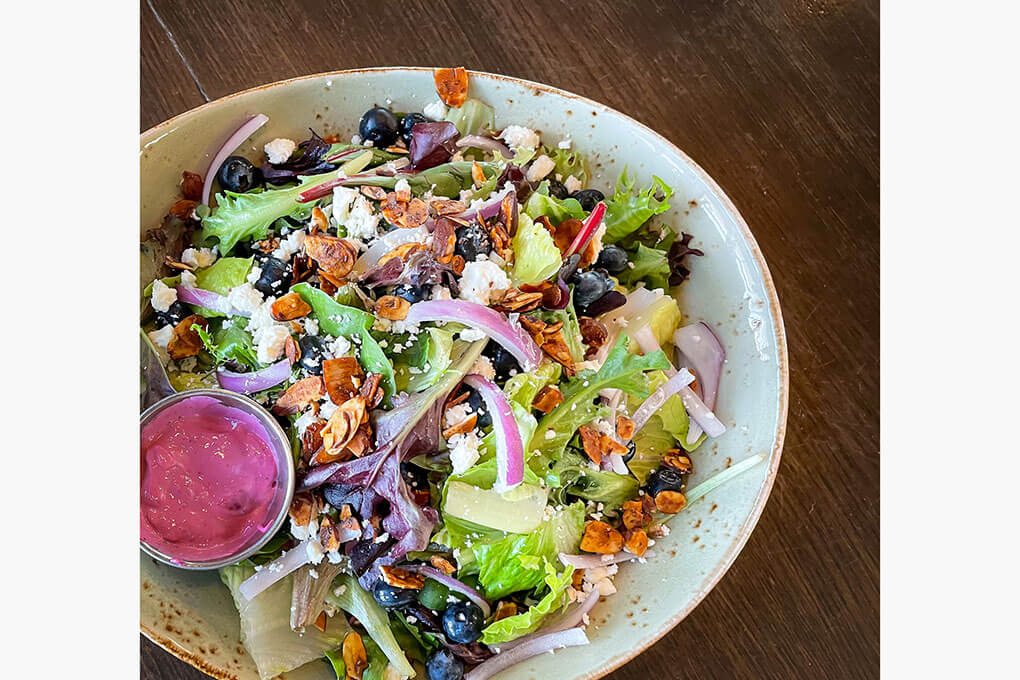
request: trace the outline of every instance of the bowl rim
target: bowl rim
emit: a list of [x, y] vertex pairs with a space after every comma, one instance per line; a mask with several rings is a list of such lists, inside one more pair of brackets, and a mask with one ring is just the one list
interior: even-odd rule
[[[773, 487], [777, 475], [786, 434], [789, 400], [789, 358], [786, 333], [778, 295], [771, 273], [762, 252], [745, 219], [721, 186], [694, 160], [674, 143], [647, 125], [624, 113], [587, 97], [556, 87], [526, 79], [483, 71], [467, 69], [469, 76], [507, 82], [583, 103], [607, 113], [616, 115], [652, 135], [685, 162], [713, 192], [738, 226], [760, 270], [767, 295], [774, 328], [780, 378], [777, 429], [767, 476], [749, 513], [737, 532], [737, 539], [706, 579], [702, 588], [688, 603], [638, 646], [625, 651], [586, 673], [578, 680], [596, 680], [617, 669], [642, 653], [661, 639], [693, 611], [724, 576], [744, 547], [760, 518]], [[146, 138], [154, 138], [181, 119], [247, 94], [265, 89], [285, 86], [297, 82], [325, 77], [339, 77], [361, 73], [402, 72], [431, 72], [440, 67], [410, 66], [382, 66], [336, 70], [299, 76], [263, 84], [223, 96], [176, 115], [144, 131], [140, 136], [144, 147]], [[213, 666], [140, 622], [140, 630], [148, 639], [177, 657], [211, 676], [222, 679], [235, 678], [225, 670]]]

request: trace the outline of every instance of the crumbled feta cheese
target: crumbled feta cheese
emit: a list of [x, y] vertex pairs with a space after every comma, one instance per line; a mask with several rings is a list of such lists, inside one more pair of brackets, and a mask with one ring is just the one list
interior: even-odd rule
[[454, 473], [458, 474], [462, 473], [472, 466], [478, 459], [480, 455], [478, 449], [480, 442], [479, 438], [472, 432], [464, 434], [457, 434], [452, 436], [448, 442], [450, 449], [450, 460], [453, 466]]
[[311, 317], [308, 317], [303, 320], [303, 326], [306, 334], [311, 335], [317, 335], [319, 331], [319, 325], [317, 320]]
[[373, 539], [373, 543], [377, 544], [386, 542], [389, 538], [389, 534], [390, 533], [386, 532]]
[[441, 100], [436, 100], [424, 106], [422, 113], [428, 119], [434, 121], [439, 121], [444, 119], [447, 114], [447, 108]]
[[185, 287], [192, 288], [197, 287], [197, 280], [194, 274], [189, 271], [185, 270], [181, 272], [181, 285]]
[[460, 283], [461, 287], [460, 298], [472, 302], [488, 306], [491, 294], [495, 290], [504, 290], [510, 287], [510, 280], [502, 269], [491, 261], [466, 263]]
[[460, 339], [469, 342], [474, 342], [482, 339], [486, 337], [484, 331], [476, 328], [466, 328], [459, 333]]
[[381, 216], [380, 214], [373, 214], [372, 205], [366, 197], [359, 195], [349, 213], [346, 220], [342, 222], [348, 236], [364, 240], [374, 239], [377, 235], [378, 224]]
[[437, 284], [432, 287], [431, 291], [432, 299], [437, 300], [445, 300], [452, 299], [452, 295], [450, 291], [447, 287]]
[[544, 153], [533, 161], [528, 170], [526, 176], [529, 182], [538, 182], [548, 175], [555, 167], [555, 162]]
[[338, 358], [347, 356], [352, 346], [350, 341], [343, 335], [328, 343], [328, 347], [327, 348], [333, 358]]
[[181, 262], [196, 268], [202, 268], [210, 266], [214, 263], [217, 258], [217, 254], [215, 249], [207, 248], [186, 248], [181, 255]]
[[338, 597], [342, 595], [346, 592], [347, 587], [345, 585], [341, 585], [339, 586], [333, 590], [333, 594]]
[[285, 138], [277, 138], [264, 145], [264, 152], [266, 153], [269, 163], [274, 164], [281, 164], [287, 161], [297, 148], [297, 144], [292, 140]]
[[262, 268], [257, 265], [253, 265], [246, 278], [247, 283], [254, 284], [258, 282], [262, 275]]
[[407, 180], [402, 178], [395, 183], [394, 188], [394, 192], [401, 193], [410, 193], [411, 191], [410, 186]]
[[[490, 359], [485, 356], [480, 356], [472, 366], [470, 373], [480, 375], [490, 380], [495, 380], [495, 371]], [[463, 332], [460, 337], [464, 338]]]
[[569, 175], [564, 182], [564, 185], [568, 192], [573, 193], [582, 189], [582, 184], [580, 180], [573, 175]]
[[333, 191], [332, 217], [338, 225], [342, 224], [349, 218], [351, 205], [356, 201], [359, 196], [358, 190], [348, 187], [335, 187]]
[[258, 344], [256, 354], [257, 358], [260, 363], [267, 364], [274, 362], [283, 354], [286, 340], [290, 337], [290, 333], [287, 327], [283, 325], [274, 325], [274, 326], [262, 329], [259, 334]]
[[309, 561], [313, 564], [320, 564], [326, 555], [318, 541], [308, 541], [306, 544], [306, 549]]
[[551, 440], [556, 438], [556, 431], [550, 428], [546, 430], [546, 432], [544, 436], [546, 440]]
[[558, 142], [557, 147], [560, 149], [570, 149], [572, 144], [572, 139], [568, 137]]
[[155, 346], [166, 351], [169, 341], [173, 336], [173, 325], [168, 324], [160, 329], [148, 332], [148, 336]]
[[421, 331], [419, 322], [410, 322], [403, 320], [393, 321], [391, 328], [391, 332], [395, 334], [404, 334], [417, 335]]
[[448, 408], [445, 413], [445, 418], [447, 423], [447, 427], [454, 427], [461, 424], [469, 418], [471, 414], [470, 406], [465, 401]]
[[540, 137], [534, 130], [522, 126], [514, 125], [510, 125], [503, 129], [500, 136], [509, 147], [516, 148], [536, 149], [540, 143]]
[[303, 435], [307, 428], [319, 420], [318, 416], [312, 411], [310, 410], [303, 413], [295, 420], [294, 424], [297, 429], [299, 434]]
[[285, 261], [289, 261], [293, 254], [300, 252], [303, 247], [306, 236], [306, 231], [302, 229], [290, 233], [286, 239], [280, 239], [278, 247], [271, 253], [272, 257]]
[[153, 309], [158, 312], [167, 312], [172, 304], [177, 301], [177, 291], [173, 288], [171, 288], [158, 279], [153, 282], [151, 300]]
[[251, 315], [255, 313], [263, 303], [264, 296], [249, 283], [245, 283], [230, 290], [227, 299], [233, 309], [242, 315]]
[[606, 597], [615, 594], [617, 590], [611, 580], [606, 579], [599, 582], [597, 586], [600, 597]]
[[245, 328], [254, 335], [252, 336], [257, 336], [260, 330], [271, 327], [277, 324], [276, 320], [273, 318], [271, 308], [276, 299], [275, 297], [269, 297], [252, 313]]
[[357, 134], [356, 134], [352, 136], [351, 140], [351, 144], [358, 145], [362, 144], [362, 138]]
[[327, 397], [323, 401], [320, 405], [319, 416], [325, 420], [329, 420], [333, 414], [340, 408]]

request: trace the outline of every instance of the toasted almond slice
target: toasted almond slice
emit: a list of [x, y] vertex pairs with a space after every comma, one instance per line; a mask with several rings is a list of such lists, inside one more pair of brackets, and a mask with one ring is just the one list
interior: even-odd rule
[[419, 243], [406, 243], [398, 246], [382, 255], [378, 261], [377, 266], [381, 266], [391, 259], [397, 257], [406, 263], [410, 255], [424, 247]]
[[633, 529], [642, 527], [652, 520], [652, 514], [646, 511], [641, 501], [636, 500], [632, 500], [624, 503], [622, 507], [623, 512], [622, 517], [623, 525], [628, 529]]
[[382, 374], [369, 374], [360, 387], [359, 392], [366, 400], [367, 407], [370, 409], [376, 408], [382, 401], [384, 394], [380, 386]]
[[183, 220], [191, 219], [194, 211], [198, 204], [196, 200], [181, 199], [173, 204], [168, 213]]
[[473, 162], [471, 171], [472, 179], [475, 187], [480, 187], [487, 181], [483, 169], [477, 162]]
[[395, 189], [393, 193], [397, 201], [404, 203], [406, 203], [411, 200], [412, 195], [409, 187], [406, 189]]
[[516, 603], [508, 601], [500, 601], [494, 613], [494, 621], [498, 621], [502, 619], [514, 616], [518, 613], [518, 609]]
[[626, 532], [624, 539], [624, 548], [636, 556], [641, 557], [646, 553], [648, 546], [648, 537], [646, 533], [643, 529], [637, 528]]
[[564, 395], [556, 386], [546, 385], [539, 391], [534, 400], [532, 406], [543, 413], [548, 414], [557, 406], [564, 401]]
[[436, 69], [434, 73], [434, 80], [437, 93], [445, 105], [449, 107], [460, 107], [466, 101], [468, 89], [468, 75], [466, 70], [462, 67]]
[[194, 271], [195, 267], [191, 265], [173, 260], [168, 256], [165, 260], [165, 264], [170, 267], [174, 269], [181, 270]]
[[322, 431], [323, 445], [323, 450], [318, 456], [319, 462], [329, 462], [323, 459], [323, 455], [337, 460], [352, 457], [351, 451], [347, 451], [347, 447], [357, 434], [361, 425], [367, 423], [368, 417], [365, 399], [359, 395], [347, 400], [333, 413]]
[[394, 145], [386, 148], [385, 150], [390, 153], [405, 155], [409, 153], [409, 151], [407, 148], [400, 146]]
[[453, 574], [457, 569], [447, 560], [441, 556], [435, 554], [430, 556], [429, 561], [431, 565], [435, 568], [448, 575]]
[[359, 390], [355, 384], [355, 378], [360, 379], [364, 375], [361, 367], [355, 357], [340, 357], [340, 358], [324, 360], [322, 364], [325, 389], [330, 399], [334, 404], [341, 405], [356, 394]]
[[277, 415], [292, 415], [298, 413], [311, 403], [320, 399], [326, 394], [322, 378], [318, 376], [311, 376], [296, 382], [280, 395], [272, 407], [272, 412]]
[[345, 636], [342, 646], [342, 656], [346, 667], [347, 679], [362, 680], [363, 675], [368, 666], [366, 649], [361, 637], [358, 633], [352, 631]]
[[176, 325], [167, 346], [167, 351], [170, 357], [176, 360], [196, 356], [204, 346], [198, 333], [192, 329], [192, 325], [198, 325], [204, 329], [208, 329], [208, 321], [200, 315], [194, 314], [185, 318]]
[[311, 226], [310, 233], [325, 232], [328, 230], [328, 220], [322, 210], [317, 206], [313, 208], [312, 213]]
[[411, 572], [392, 566], [385, 565], [380, 567], [380, 575], [383, 581], [392, 586], [407, 589], [420, 590], [424, 587], [425, 581], [425, 577], [419, 574]]
[[184, 170], [180, 184], [181, 194], [183, 198], [194, 202], [200, 201], [202, 197], [203, 187], [203, 179], [201, 175]]
[[681, 493], [676, 491], [664, 490], [655, 496], [655, 504], [657, 509], [662, 512], [669, 514], [675, 514], [681, 511], [686, 505], [686, 497]]
[[454, 215], [462, 213], [468, 208], [468, 204], [462, 201], [446, 199], [432, 199], [429, 203], [430, 208], [435, 211], [438, 216], [450, 215]]
[[299, 492], [294, 494], [288, 513], [291, 519], [296, 526], [307, 526], [313, 517], [318, 516], [318, 502], [315, 496], [309, 492]]
[[318, 536], [319, 543], [325, 551], [335, 551], [339, 549], [340, 545], [340, 529], [332, 520], [328, 515], [322, 515]]
[[358, 250], [353, 244], [343, 239], [323, 234], [314, 234], [306, 237], [304, 247], [308, 256], [317, 262], [320, 269], [338, 278], [346, 277], [353, 268], [358, 256]]
[[313, 624], [316, 628], [325, 633], [327, 622], [327, 616], [325, 611], [321, 611], [317, 617]]
[[584, 451], [591, 461], [597, 465], [601, 465], [602, 453], [600, 442], [601, 435], [594, 428], [587, 425], [583, 425], [578, 428]]
[[600, 438], [599, 443], [603, 456], [617, 454], [622, 456], [628, 454], [628, 448], [607, 435], [603, 434]]
[[445, 429], [442, 434], [445, 439], [449, 439], [456, 434], [464, 434], [473, 431], [477, 423], [477, 414], [473, 413], [470, 416], [456, 424]]
[[622, 549], [624, 542], [623, 536], [608, 524], [601, 521], [589, 521], [586, 525], [580, 546], [583, 551], [601, 554], [615, 554]]
[[362, 186], [360, 190], [362, 194], [371, 199], [379, 201], [383, 200], [386, 196], [387, 192], [384, 188], [376, 186]]
[[288, 336], [285, 341], [284, 346], [284, 353], [289, 362], [292, 364], [296, 363], [300, 359], [301, 353], [298, 343], [294, 340], [293, 336]]
[[291, 292], [274, 301], [271, 306], [271, 313], [274, 319], [278, 321], [289, 321], [307, 316], [312, 310], [311, 306], [300, 297], [297, 293]]
[[309, 461], [322, 447], [322, 439], [321, 432], [325, 425], [325, 421], [318, 421], [308, 426], [305, 430], [301, 437], [302, 451], [302, 457]]
[[408, 203], [406, 207], [401, 226], [405, 228], [415, 228], [425, 224], [429, 218], [428, 207], [426, 203], [418, 198], [412, 198]]
[[679, 471], [684, 474], [690, 474], [693, 470], [693, 466], [689, 456], [678, 448], [672, 448], [663, 457], [662, 463]]
[[403, 298], [391, 295], [387, 295], [379, 298], [375, 311], [378, 316], [393, 321], [402, 320], [406, 318], [410, 309], [410, 302]]

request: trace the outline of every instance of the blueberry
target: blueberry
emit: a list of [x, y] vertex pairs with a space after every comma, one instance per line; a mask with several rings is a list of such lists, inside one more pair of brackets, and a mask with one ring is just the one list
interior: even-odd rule
[[408, 146], [411, 140], [411, 131], [415, 124], [428, 122], [424, 115], [420, 113], [409, 113], [404, 115], [400, 122], [399, 130], [400, 132], [400, 136]]
[[260, 277], [256, 282], [253, 287], [267, 296], [274, 296], [278, 297], [286, 293], [290, 286], [292, 278], [292, 272], [289, 264], [275, 257], [267, 257], [261, 264], [262, 272]]
[[401, 607], [416, 601], [417, 597], [417, 590], [411, 589], [399, 588], [388, 584], [383, 581], [378, 581], [373, 588], [373, 596], [377, 603], [384, 608], [388, 609], [392, 609]]
[[359, 126], [359, 134], [364, 141], [371, 141], [375, 147], [380, 148], [390, 147], [396, 140], [399, 132], [397, 119], [391, 110], [381, 107], [369, 109], [362, 117]]
[[468, 396], [466, 402], [473, 413], [477, 414], [477, 426], [484, 428], [492, 425], [492, 419], [491, 415], [486, 408], [484, 401], [479, 393], [473, 389], [469, 389]]
[[650, 474], [645, 486], [648, 494], [652, 496], [657, 496], [660, 492], [668, 490], [673, 491], [681, 491], [683, 486], [684, 479], [682, 474], [674, 468], [668, 467], [661, 467]]
[[453, 654], [449, 649], [441, 647], [431, 654], [426, 661], [426, 671], [428, 680], [461, 680], [464, 675], [464, 662]]
[[299, 363], [305, 370], [314, 375], [322, 375], [323, 369], [323, 362], [327, 350], [325, 341], [321, 337], [313, 335], [304, 335], [298, 341], [301, 356]]
[[262, 185], [262, 178], [261, 171], [245, 158], [238, 156], [229, 156], [220, 167], [217, 176], [220, 186], [225, 190], [237, 193], [243, 193]]
[[415, 303], [423, 300], [427, 293], [428, 288], [425, 286], [415, 286], [408, 284], [401, 284], [394, 287], [390, 294], [406, 300], [410, 303]]
[[568, 198], [570, 194], [564, 184], [554, 179], [548, 179], [548, 185], [549, 195], [561, 200]]
[[168, 325], [176, 326], [178, 323], [191, 314], [191, 312], [185, 304], [178, 300], [173, 303], [166, 312], [155, 311], [155, 318], [158, 327], [162, 327]]
[[473, 642], [479, 639], [485, 618], [480, 608], [472, 602], [462, 601], [449, 604], [443, 615], [442, 624], [445, 635], [453, 642], [465, 644]]
[[636, 451], [636, 446], [633, 440], [629, 440], [627, 443], [628, 453], [624, 454], [622, 458], [625, 463], [630, 462], [635, 455]]
[[513, 375], [521, 373], [523, 369], [513, 355], [500, 345], [494, 342], [490, 342], [486, 346], [482, 353], [489, 358], [495, 371], [495, 376], [497, 381], [502, 382], [508, 379]]
[[589, 270], [575, 275], [571, 280], [574, 285], [573, 298], [575, 307], [587, 307], [600, 298], [613, 288], [613, 282], [604, 270]]
[[570, 194], [570, 198], [573, 198], [579, 201], [583, 209], [588, 212], [592, 211], [597, 203], [606, 199], [603, 193], [594, 189], [583, 189]]
[[460, 255], [468, 262], [476, 261], [478, 255], [488, 255], [492, 250], [492, 245], [489, 237], [485, 230], [477, 222], [470, 225], [461, 227], [456, 230], [455, 254]]
[[254, 246], [254, 241], [240, 242], [236, 244], [232, 252], [232, 256], [243, 258], [254, 258], [254, 264], [261, 267], [263, 262], [269, 257], [269, 254]]
[[408, 488], [413, 491], [429, 491], [428, 471], [410, 463], [406, 462], [401, 462], [400, 467], [401, 475]]
[[628, 258], [626, 251], [619, 247], [614, 245], [607, 245], [601, 251], [595, 266], [604, 269], [611, 274], [620, 274], [627, 268]]

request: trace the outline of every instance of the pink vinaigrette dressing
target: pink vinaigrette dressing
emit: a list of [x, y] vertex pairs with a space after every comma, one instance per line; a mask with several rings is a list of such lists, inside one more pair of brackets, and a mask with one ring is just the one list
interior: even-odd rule
[[251, 545], [269, 529], [275, 518], [270, 515], [280, 474], [267, 430], [256, 417], [208, 396], [194, 396], [169, 406], [144, 425], [141, 434], [141, 539], [155, 549], [177, 560], [207, 562], [235, 555]]

